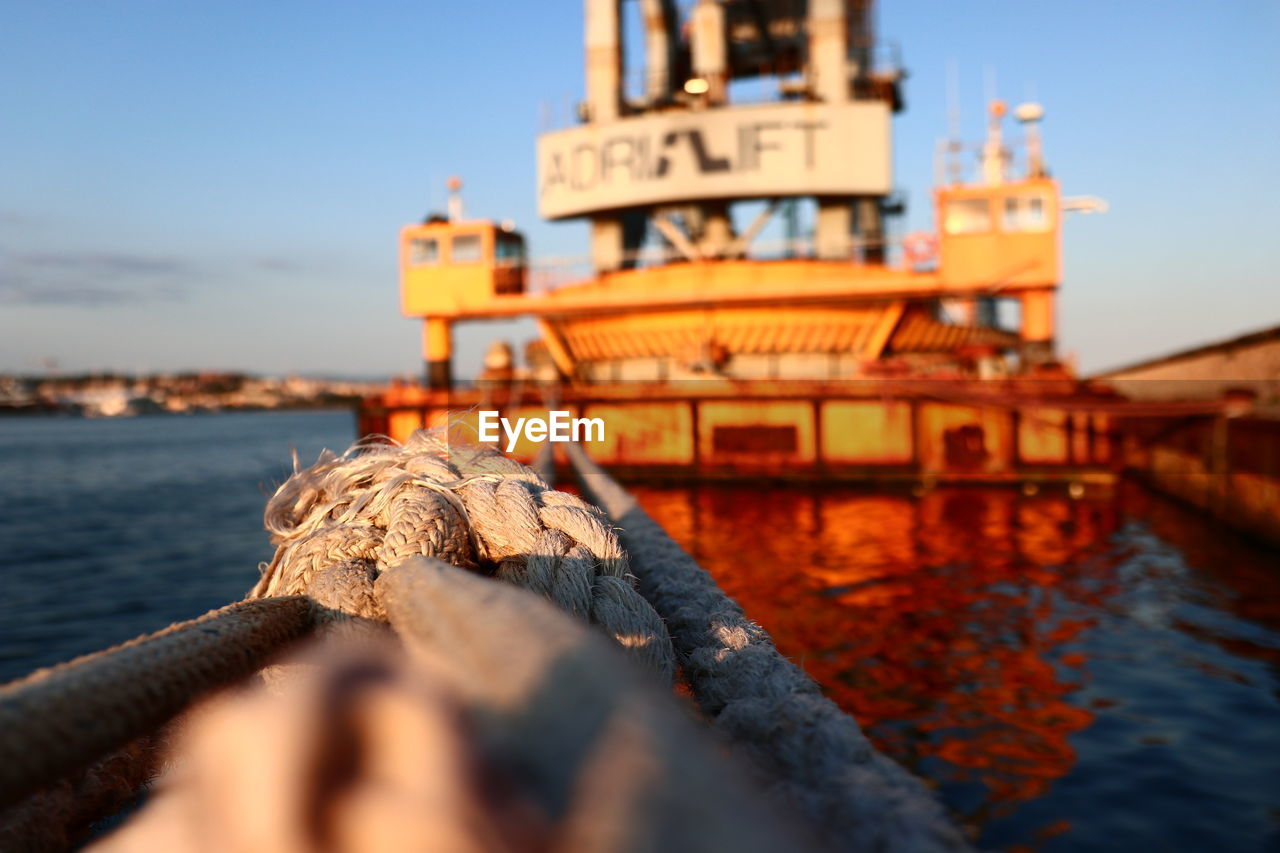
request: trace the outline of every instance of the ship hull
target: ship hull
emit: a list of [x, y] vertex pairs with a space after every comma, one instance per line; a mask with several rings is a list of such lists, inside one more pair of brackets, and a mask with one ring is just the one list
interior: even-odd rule
[[[1119, 452], [1110, 409], [1116, 400], [1080, 392], [1072, 383], [1035, 383], [847, 381], [736, 382], [711, 380], [674, 383], [596, 383], [547, 389], [519, 383], [446, 391], [403, 386], [366, 401], [360, 412], [361, 434], [382, 434], [403, 442], [415, 429], [448, 426], [453, 437], [475, 441], [480, 435], [480, 413], [492, 410], [513, 423], [518, 418], [546, 418], [550, 409], [602, 421], [604, 436], [583, 443], [592, 458], [626, 479], [703, 480], [756, 478], [841, 482], [1110, 483], [1116, 475]], [[543, 444], [520, 437], [513, 443], [510, 454], [524, 461], [535, 459]]]

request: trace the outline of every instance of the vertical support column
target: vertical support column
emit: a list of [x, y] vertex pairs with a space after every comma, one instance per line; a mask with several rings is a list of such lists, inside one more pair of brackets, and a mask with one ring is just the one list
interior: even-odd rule
[[1055, 326], [1055, 306], [1056, 294], [1052, 288], [1025, 291], [1021, 296], [1021, 335], [1023, 347], [1023, 361], [1029, 365], [1039, 364], [1054, 360]]
[[704, 225], [698, 244], [701, 255], [707, 258], [721, 258], [727, 256], [734, 243], [735, 239], [727, 203], [708, 203], [703, 205]]
[[[827, 103], [843, 103], [850, 99], [848, 59], [849, 51], [845, 0], [810, 0], [808, 6], [808, 57], [807, 72], [811, 90], [818, 100]], [[854, 225], [850, 199], [840, 197], [820, 198], [815, 226], [815, 252], [818, 258], [830, 260], [851, 258], [851, 239]]]
[[855, 229], [861, 239], [862, 259], [863, 263], [880, 264], [884, 262], [886, 253], [883, 217], [879, 199], [872, 196], [857, 197], [855, 204]]
[[850, 41], [847, 54], [851, 62], [851, 73], [855, 80], [862, 80], [870, 76], [874, 59], [872, 52], [875, 41], [873, 8], [874, 0], [852, 0], [849, 26], [847, 31]]
[[800, 227], [798, 201], [794, 198], [784, 201], [784, 225], [785, 243], [784, 258], [795, 258], [798, 252], [798, 244], [800, 236]]
[[587, 120], [592, 123], [614, 121], [620, 116], [622, 91], [622, 58], [620, 0], [585, 0], [584, 16], [586, 65], [585, 75]]
[[647, 102], [651, 106], [663, 104], [669, 100], [674, 89], [672, 77], [675, 67], [674, 45], [675, 41], [673, 33], [676, 20], [676, 12], [673, 0], [642, 0], [642, 7], [645, 24], [645, 67], [646, 71], [645, 92]]
[[426, 369], [426, 384], [429, 389], [450, 389], [452, 384], [451, 356], [452, 352], [451, 321], [445, 318], [429, 317], [424, 320], [423, 335], [423, 350]]
[[846, 260], [851, 258], [853, 225], [852, 208], [848, 198], [828, 198], [818, 197], [817, 202], [817, 213], [815, 225], [815, 254], [819, 259], [830, 260]]
[[808, 72], [812, 92], [822, 101], [828, 103], [840, 103], [849, 100], [848, 58], [849, 51], [845, 0], [809, 0], [808, 29]]
[[727, 102], [728, 67], [728, 48], [724, 7], [716, 0], [699, 0], [691, 13], [690, 20], [692, 40], [692, 69], [695, 76], [706, 81], [708, 88], [703, 102], [710, 106], [719, 106]]
[[[584, 14], [585, 68], [585, 103], [587, 122], [594, 124], [614, 121], [621, 116], [622, 96], [622, 38], [620, 0], [585, 0]], [[611, 271], [621, 268], [623, 255], [623, 233], [621, 224], [616, 216], [593, 217], [591, 224], [591, 242], [593, 263], [597, 272]]]
[[622, 220], [616, 216], [594, 216], [591, 221], [591, 253], [593, 265], [597, 273], [614, 271], [623, 268], [624, 252], [624, 232]]
[[[729, 72], [728, 61], [728, 44], [724, 6], [717, 0], [699, 0], [690, 14], [690, 28], [692, 39], [692, 68], [694, 76], [706, 81], [708, 88], [701, 101], [705, 107], [718, 107], [727, 104]], [[713, 258], [725, 257], [735, 240], [727, 202], [701, 204], [704, 226], [697, 238], [699, 250], [704, 257]]]

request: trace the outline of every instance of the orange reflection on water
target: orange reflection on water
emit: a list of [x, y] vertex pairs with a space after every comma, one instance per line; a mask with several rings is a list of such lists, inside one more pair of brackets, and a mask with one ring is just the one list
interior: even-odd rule
[[740, 486], [635, 490], [645, 508], [772, 634], [782, 652], [800, 663], [885, 751], [914, 769], [929, 760], [929, 778], [984, 784], [987, 818], [1041, 795], [1076, 762], [1068, 737], [1091, 723], [1093, 714], [1067, 701], [1086, 658], [1069, 646], [1115, 589], [1112, 570], [1118, 558], [1104, 546], [1118, 523], [1115, 505], [1051, 495], [1031, 497], [1000, 489], [946, 489], [921, 497], [848, 491], [759, 490]]

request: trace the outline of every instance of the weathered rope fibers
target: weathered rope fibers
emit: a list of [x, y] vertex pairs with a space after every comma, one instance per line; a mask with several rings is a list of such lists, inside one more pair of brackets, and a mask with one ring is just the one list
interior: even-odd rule
[[201, 694], [256, 672], [287, 643], [311, 629], [313, 604], [300, 597], [234, 603], [204, 616], [31, 675], [0, 688], [0, 807], [5, 806], [143, 735], [156, 730]]
[[[418, 553], [521, 584], [602, 628], [645, 664], [669, 676], [674, 664], [664, 622], [633, 588], [625, 553], [601, 512], [570, 495], [550, 490], [538, 475], [490, 450], [470, 448], [453, 454], [441, 433], [417, 433], [403, 448], [360, 442], [340, 458], [329, 453], [284, 484], [268, 504], [264, 520], [279, 549], [249, 597], [306, 594], [335, 618], [386, 619], [372, 585], [382, 571]], [[770, 640], [638, 506], [573, 444], [568, 447], [585, 489], [627, 528], [622, 535], [640, 569], [640, 588], [670, 624], [694, 696], [732, 742], [755, 762], [780, 798], [808, 816], [845, 850], [961, 850], [966, 845], [919, 782], [872, 748], [854, 722], [835, 707], [800, 670], [780, 656]], [[102, 687], [104, 679], [122, 684], [150, 685], [156, 670], [175, 673], [178, 683], [158, 699], [147, 696], [143, 715], [107, 709], [109, 735], [94, 739], [90, 759], [163, 722], [202, 690], [225, 682], [226, 660], [192, 674], [192, 649], [176, 657], [163, 637], [200, 619], [98, 655], [116, 657], [53, 683], [62, 692]], [[32, 777], [49, 781], [86, 761], [83, 741], [70, 761], [57, 744], [42, 757], [43, 769], [6, 761], [8, 746], [25, 731], [5, 726], [5, 714], [22, 705], [21, 717], [32, 718], [30, 697], [60, 695], [33, 689], [25, 684], [22, 704], [0, 694], [0, 792], [11, 767], [22, 791], [30, 790]], [[265, 650], [311, 626], [313, 603], [297, 598], [247, 603], [297, 609], [296, 619], [275, 614], [276, 625], [259, 625], [258, 643], [230, 666], [238, 672], [262, 664]], [[127, 650], [151, 641], [152, 661]], [[75, 708], [63, 695], [53, 705]]]
[[780, 654], [765, 631], [747, 618], [739, 605], [724, 594], [712, 577], [657, 524], [615, 480], [588, 458], [580, 445], [565, 444], [585, 494], [620, 525], [620, 539], [631, 556], [641, 592], [667, 622], [683, 673], [697, 701], [719, 731], [761, 771], [761, 782], [823, 830], [836, 849], [863, 851], [935, 851], [968, 849], [968, 845], [921, 782], [870, 744], [854, 719], [840, 710], [801, 669]]
[[382, 572], [413, 555], [429, 556], [528, 588], [566, 610], [599, 626], [634, 658], [669, 681], [674, 677], [674, 657], [664, 623], [635, 589], [624, 552], [602, 512], [572, 495], [551, 489], [531, 470], [489, 448], [449, 443], [443, 429], [416, 432], [402, 447], [380, 441], [359, 442], [341, 456], [325, 452], [314, 466], [294, 473], [269, 500], [263, 520], [278, 550], [249, 597], [304, 594], [338, 614], [385, 622], [386, 615], [373, 592], [373, 583]]

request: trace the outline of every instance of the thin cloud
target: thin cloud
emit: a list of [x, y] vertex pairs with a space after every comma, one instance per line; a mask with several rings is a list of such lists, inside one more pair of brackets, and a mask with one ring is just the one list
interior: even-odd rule
[[0, 272], [0, 303], [32, 305], [71, 305], [94, 306], [144, 303], [180, 299], [185, 293], [185, 283], [198, 274], [192, 266], [181, 258], [124, 253], [80, 252], [9, 253]]
[[21, 268], [36, 270], [59, 270], [112, 278], [128, 276], [144, 276], [177, 274], [188, 272], [187, 264], [180, 259], [118, 253], [29, 253], [12, 255], [14, 262]]
[[279, 257], [264, 257], [256, 260], [253, 265], [256, 269], [269, 272], [291, 274], [305, 273], [309, 271], [307, 265], [292, 259]]
[[37, 226], [41, 223], [38, 219], [27, 214], [12, 210], [8, 210], [0, 209], [0, 226], [12, 228], [28, 228]]

